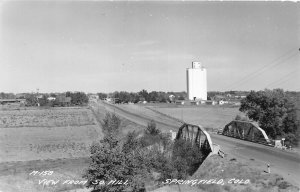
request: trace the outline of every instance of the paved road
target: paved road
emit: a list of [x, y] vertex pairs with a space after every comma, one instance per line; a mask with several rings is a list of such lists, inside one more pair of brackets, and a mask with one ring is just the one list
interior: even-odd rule
[[[300, 182], [300, 157], [298, 153], [293, 153], [258, 144], [251, 142], [241, 140], [227, 137], [221, 135], [213, 134], [212, 132], [211, 136], [213, 143], [219, 144], [224, 152], [228, 154], [233, 155], [247, 163], [250, 163], [258, 168], [262, 170], [267, 170], [267, 164], [269, 163], [271, 166], [271, 172], [280, 174], [288, 181], [300, 187], [299, 180]], [[123, 117], [141, 125], [146, 126], [151, 118], [141, 114], [134, 113], [134, 111], [127, 111], [116, 105], [112, 105], [103, 103], [99, 103], [99, 105], [104, 105], [108, 111], [112, 111]], [[174, 120], [169, 119], [164, 122], [156, 121], [158, 127], [165, 131], [172, 130], [174, 131], [178, 129], [180, 125]]]
[[222, 150], [226, 153], [236, 156], [242, 159], [247, 162], [249, 162], [254, 165], [258, 168], [262, 170], [267, 170], [267, 164], [269, 163], [271, 168], [271, 172], [279, 174], [283, 176], [287, 180], [296, 185], [300, 187], [299, 180], [300, 182], [300, 158], [298, 153], [294, 153], [280, 150], [275, 148], [263, 145], [237, 139], [231, 138], [224, 136], [215, 134], [211, 134], [212, 141], [220, 145]]

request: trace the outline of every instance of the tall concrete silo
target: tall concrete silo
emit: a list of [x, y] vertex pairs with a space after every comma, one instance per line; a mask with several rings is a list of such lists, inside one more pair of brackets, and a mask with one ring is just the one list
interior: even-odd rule
[[207, 75], [206, 70], [202, 65], [200, 62], [192, 62], [192, 68], [188, 68], [187, 71], [187, 89], [188, 99], [191, 100], [207, 100]]

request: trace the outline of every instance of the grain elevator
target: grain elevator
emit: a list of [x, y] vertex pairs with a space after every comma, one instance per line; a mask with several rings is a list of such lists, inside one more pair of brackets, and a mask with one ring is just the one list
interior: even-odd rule
[[192, 68], [188, 68], [187, 71], [187, 89], [188, 99], [191, 100], [207, 100], [207, 74], [206, 70], [202, 65], [200, 62], [192, 62]]

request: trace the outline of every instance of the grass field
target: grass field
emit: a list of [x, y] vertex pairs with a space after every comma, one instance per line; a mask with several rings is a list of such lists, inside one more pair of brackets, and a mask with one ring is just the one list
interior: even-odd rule
[[184, 121], [187, 123], [196, 124], [202, 125], [203, 126], [207, 128], [217, 128], [215, 129], [223, 128], [224, 126], [235, 118], [237, 114], [241, 114], [243, 113], [239, 112], [238, 107], [233, 107], [211, 106], [204, 105], [194, 106], [179, 106], [172, 104], [173, 105], [169, 104], [170, 105], [152, 106], [152, 108], [160, 112]]

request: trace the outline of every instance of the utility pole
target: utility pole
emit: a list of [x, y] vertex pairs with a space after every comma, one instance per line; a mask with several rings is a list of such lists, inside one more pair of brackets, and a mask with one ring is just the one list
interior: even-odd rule
[[36, 95], [37, 102], [38, 108], [40, 106], [39, 99], [39, 88], [35, 89], [37, 90]]

